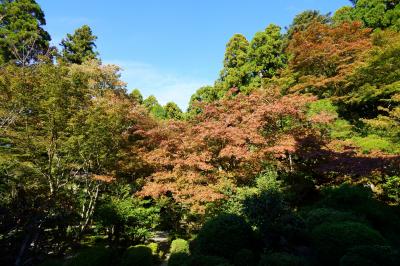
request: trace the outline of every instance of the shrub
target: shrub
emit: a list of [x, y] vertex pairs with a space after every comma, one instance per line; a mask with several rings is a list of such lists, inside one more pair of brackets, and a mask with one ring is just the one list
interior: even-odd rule
[[189, 264], [189, 258], [190, 258], [188, 254], [184, 253], [172, 253], [168, 261], [168, 266], [188, 266]]
[[73, 258], [66, 263], [67, 266], [106, 266], [111, 265], [113, 256], [112, 251], [103, 247], [95, 247], [88, 249], [84, 250], [79, 253]]
[[149, 247], [151, 250], [153, 255], [157, 255], [158, 253], [158, 244], [156, 243], [150, 243], [146, 246]]
[[161, 261], [161, 257], [162, 257], [159, 252], [159, 248], [157, 243], [150, 243], [146, 246], [149, 247], [151, 249], [152, 253], [153, 260], [154, 264], [156, 264], [160, 262]]
[[315, 246], [317, 249], [320, 260], [330, 265], [337, 265], [341, 257], [351, 248], [357, 246], [369, 244], [372, 245], [381, 245], [385, 243], [385, 240], [380, 233], [376, 231], [364, 224], [353, 222], [343, 222], [339, 223], [326, 223], [316, 227], [312, 232], [312, 236]]
[[350, 211], [359, 217], [363, 217], [378, 230], [383, 234], [385, 238], [390, 240], [393, 245], [400, 245], [400, 216], [395, 211], [395, 209], [373, 198], [372, 192], [369, 188], [358, 186], [351, 186], [346, 184], [336, 188], [326, 190], [324, 199], [319, 204], [323, 206], [345, 211]]
[[250, 250], [246, 249], [242, 249], [236, 254], [234, 258], [233, 263], [236, 266], [251, 266], [256, 265], [256, 259], [254, 253]]
[[[123, 199], [112, 197], [99, 202], [99, 205], [95, 212], [94, 219], [102, 229], [108, 229], [107, 231], [113, 231], [115, 239], [111, 234], [109, 237], [117, 241], [121, 238], [130, 241], [141, 241], [150, 235], [152, 230], [158, 225], [159, 217], [159, 208], [155, 206], [148, 206], [150, 205], [148, 200], [133, 199], [128, 197]], [[111, 227], [115, 230], [110, 230]]]
[[286, 253], [271, 253], [263, 256], [260, 261], [259, 266], [301, 266], [306, 265], [306, 264], [305, 260], [299, 257]]
[[353, 186], [345, 184], [335, 188], [331, 188], [324, 190], [324, 198], [321, 202], [322, 206], [327, 206], [336, 209], [351, 209], [356, 206], [361, 206], [367, 203], [371, 202], [373, 194], [370, 189], [362, 186]]
[[188, 265], [189, 261], [189, 244], [186, 240], [182, 239], [174, 239], [171, 244], [170, 251], [171, 255], [169, 260], [168, 263], [169, 266], [175, 266]]
[[266, 243], [265, 244], [272, 246], [279, 244], [281, 238], [284, 237], [287, 241], [292, 242], [300, 241], [304, 238], [305, 226], [304, 221], [294, 213], [291, 210], [288, 204], [284, 199], [281, 193], [274, 191], [268, 191], [246, 198], [243, 204], [244, 206], [244, 212], [249, 223], [257, 228], [260, 235]]
[[205, 255], [216, 256], [223, 257], [227, 259], [232, 259], [239, 250], [247, 248], [248, 249], [252, 249], [254, 242], [253, 232], [250, 226], [246, 223], [244, 219], [236, 215], [224, 214], [211, 220], [205, 224], [199, 233], [195, 241], [194, 248], [195, 252]]
[[146, 266], [151, 266], [153, 265], [152, 256], [152, 251], [148, 246], [142, 245], [136, 245], [138, 246], [133, 246], [128, 248], [125, 252], [122, 257], [121, 264], [121, 266], [131, 266], [135, 265]]
[[329, 208], [316, 208], [318, 209], [313, 209], [305, 214], [305, 221], [307, 225], [309, 228], [313, 228], [317, 226], [327, 222], [334, 223], [347, 221], [362, 222], [363, 222], [363, 219], [357, 217], [353, 214], [349, 212], [344, 212]]
[[395, 266], [400, 265], [400, 260], [399, 253], [392, 248], [388, 246], [359, 246], [350, 249], [346, 255], [341, 258], [340, 263], [341, 266], [363, 266], [376, 265]]
[[178, 253], [182, 253], [189, 254], [189, 244], [186, 240], [182, 239], [176, 239], [172, 241], [170, 251], [171, 254]]

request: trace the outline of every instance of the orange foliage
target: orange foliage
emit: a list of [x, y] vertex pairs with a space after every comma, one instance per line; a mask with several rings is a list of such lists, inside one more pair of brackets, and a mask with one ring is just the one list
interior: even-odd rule
[[362, 63], [364, 53], [372, 48], [372, 43], [370, 34], [372, 30], [362, 28], [361, 22], [347, 22], [335, 27], [315, 22], [304, 31], [300, 31], [295, 33], [288, 47], [288, 51], [292, 56], [290, 62], [290, 68], [301, 76], [298, 84], [291, 89], [297, 91], [312, 91], [319, 95], [328, 93], [328, 95], [338, 95], [347, 84], [346, 78]]
[[248, 96], [240, 95], [233, 98], [224, 99], [205, 107], [204, 111], [191, 121], [160, 121], [153, 128], [146, 130], [137, 128], [129, 133], [133, 135], [141, 134], [143, 140], [138, 143], [138, 150], [146, 162], [153, 167], [154, 172], [148, 179], [140, 194], [156, 197], [171, 191], [177, 201], [198, 207], [207, 202], [213, 201], [222, 197], [218, 190], [218, 185], [227, 178], [237, 184], [246, 182], [260, 172], [266, 164], [274, 164], [282, 168], [289, 168], [289, 162], [287, 155], [295, 152], [298, 146], [296, 139], [308, 134], [309, 129], [306, 125], [305, 106], [315, 98], [303, 95], [292, 95], [281, 97], [275, 91], [265, 92], [258, 91]]

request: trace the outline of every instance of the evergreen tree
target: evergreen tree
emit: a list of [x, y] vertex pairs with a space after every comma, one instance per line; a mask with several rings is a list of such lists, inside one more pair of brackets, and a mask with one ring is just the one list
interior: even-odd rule
[[159, 103], [156, 97], [152, 95], [149, 96], [143, 101], [143, 105], [153, 117], [160, 119], [164, 119], [166, 118], [166, 114], [164, 109]]
[[95, 41], [97, 40], [97, 36], [93, 35], [92, 31], [90, 27], [85, 25], [75, 30], [74, 34], [67, 34], [67, 38], [62, 40], [61, 45], [63, 47], [62, 54], [64, 60], [70, 63], [81, 64], [88, 60], [97, 59], [98, 53], [94, 51], [96, 47]]
[[321, 22], [319, 23], [325, 24], [330, 23], [331, 19], [329, 14], [324, 15], [319, 12], [320, 11], [314, 10], [307, 10], [295, 16], [292, 23], [287, 29], [287, 31], [286, 38], [290, 40], [295, 32], [302, 31], [306, 30], [310, 24], [314, 21]]
[[220, 82], [222, 82], [222, 86], [224, 91], [225, 91], [233, 87], [240, 87], [246, 83], [246, 73], [244, 67], [247, 61], [247, 55], [249, 47], [249, 43], [243, 35], [239, 34], [235, 34], [229, 41], [226, 46], [226, 50], [224, 58], [224, 67], [220, 74]]
[[134, 101], [139, 104], [142, 104], [143, 102], [143, 97], [140, 91], [138, 90], [140, 89], [134, 89], [129, 95], [130, 98]]
[[279, 26], [271, 24], [265, 30], [261, 32], [257, 32], [254, 37], [250, 44], [249, 54], [249, 58], [248, 71], [250, 74], [251, 78], [259, 79], [260, 78], [270, 78], [276, 75], [278, 70], [284, 67], [286, 63], [286, 57], [282, 51], [283, 45], [283, 37], [281, 33], [281, 29]]
[[183, 113], [182, 111], [176, 103], [172, 102], [168, 102], [164, 107], [165, 113], [167, 119], [172, 119], [179, 120], [183, 118]]
[[362, 21], [365, 26], [369, 28], [378, 29], [391, 28], [396, 30], [400, 30], [400, 0], [358, 0], [356, 1], [351, 1], [354, 7], [344, 7], [340, 9], [335, 13], [334, 18], [335, 23], [339, 23], [350, 20], [354, 21]]
[[42, 28], [46, 23], [45, 16], [42, 10], [35, 0], [0, 0], [0, 63], [4, 63], [15, 60], [18, 65], [27, 65], [37, 60], [38, 56], [47, 54], [49, 51], [49, 42], [51, 39], [49, 34]]
[[201, 108], [198, 104], [205, 103], [211, 103], [218, 100], [219, 99], [218, 92], [215, 87], [209, 86], [205, 86], [200, 88], [192, 95], [189, 103], [188, 112], [191, 115], [195, 115], [201, 112]]

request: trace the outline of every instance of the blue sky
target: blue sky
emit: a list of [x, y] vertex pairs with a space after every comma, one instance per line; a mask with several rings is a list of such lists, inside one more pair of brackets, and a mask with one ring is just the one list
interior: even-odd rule
[[233, 34], [242, 33], [250, 40], [255, 32], [263, 30], [268, 24], [273, 23], [284, 27], [290, 24], [294, 16], [303, 10], [316, 9], [324, 13], [331, 12], [344, 5], [348, 5], [348, 0], [284, 0], [278, 1], [258, 0], [122, 0], [37, 0], [46, 14], [47, 24], [46, 28], [52, 36], [54, 44], [58, 44], [64, 36], [84, 24], [88, 24], [98, 37], [97, 46], [103, 62], [117, 64], [123, 68], [122, 78], [127, 84], [127, 89], [139, 88], [144, 96], [155, 95], [162, 104], [173, 100], [185, 109], [192, 94], [201, 86], [212, 85], [222, 67], [222, 62], [226, 43]]

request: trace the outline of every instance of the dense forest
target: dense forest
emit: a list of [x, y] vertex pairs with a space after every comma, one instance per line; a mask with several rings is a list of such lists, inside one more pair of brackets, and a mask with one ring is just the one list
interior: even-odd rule
[[330, 15], [310, 9], [298, 14], [286, 29], [271, 24], [248, 41], [244, 35], [236, 34], [228, 41], [220, 75], [213, 85], [200, 88], [191, 98], [188, 110], [182, 111], [173, 101], [162, 106], [154, 96], [144, 99], [139, 90], [129, 90], [121, 79], [119, 66], [103, 64], [96, 48], [96, 36], [87, 24], [65, 37], [57, 48], [50, 45], [51, 37], [45, 29], [45, 15], [36, 0], [0, 0], [0, 265], [148, 266], [153, 265], [213, 266], [360, 265], [400, 265], [400, 0], [354, 0]]

